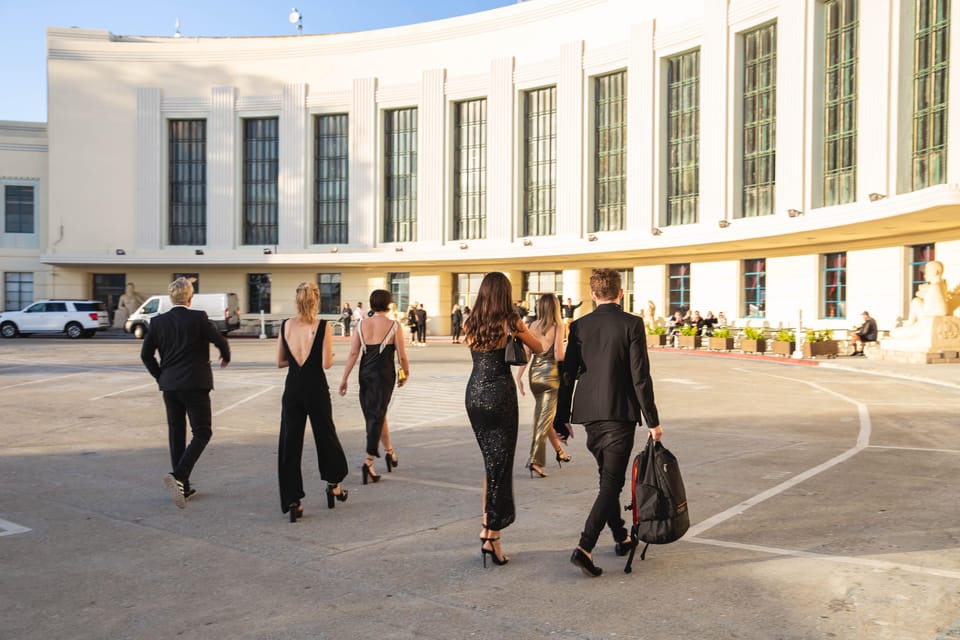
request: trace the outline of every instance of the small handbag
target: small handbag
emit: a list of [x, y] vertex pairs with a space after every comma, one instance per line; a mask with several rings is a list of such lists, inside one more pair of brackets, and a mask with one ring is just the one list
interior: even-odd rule
[[508, 332], [507, 341], [505, 347], [505, 352], [504, 359], [507, 364], [512, 366], [527, 365], [527, 356], [522, 341], [515, 338], [512, 332]]

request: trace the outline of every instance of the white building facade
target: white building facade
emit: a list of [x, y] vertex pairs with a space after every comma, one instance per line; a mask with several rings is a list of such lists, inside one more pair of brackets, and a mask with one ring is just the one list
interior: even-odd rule
[[735, 325], [796, 326], [850, 328], [866, 308], [888, 329], [905, 315], [924, 262], [942, 260], [948, 283], [960, 282], [960, 129], [959, 82], [949, 82], [959, 50], [951, 23], [960, 6], [948, 0], [711, 0], [675, 3], [655, 14], [633, 0], [537, 0], [469, 16], [385, 30], [335, 35], [250, 38], [130, 37], [79, 29], [48, 29], [48, 123], [0, 123], [0, 181], [5, 227], [0, 243], [5, 309], [45, 297], [117, 297], [131, 281], [142, 294], [160, 293], [176, 274], [192, 274], [203, 292], [238, 292], [244, 315], [292, 316], [296, 283], [315, 279], [321, 286], [324, 314], [366, 299], [373, 288], [389, 288], [400, 308], [420, 301], [432, 316], [429, 333], [446, 333], [453, 303], [470, 304], [484, 272], [507, 272], [519, 300], [551, 291], [589, 306], [589, 273], [600, 265], [623, 271], [627, 310], [643, 312], [651, 301], [660, 317], [676, 309], [721, 312]]

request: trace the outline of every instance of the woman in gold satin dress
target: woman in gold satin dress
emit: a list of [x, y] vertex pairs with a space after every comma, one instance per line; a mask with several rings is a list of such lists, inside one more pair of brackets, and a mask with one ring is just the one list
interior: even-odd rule
[[[541, 354], [531, 354], [530, 348], [526, 348], [529, 360], [529, 387], [536, 400], [533, 425], [533, 434], [530, 455], [526, 468], [530, 471], [531, 476], [548, 477], [543, 470], [545, 463], [545, 440], [549, 440], [555, 451], [558, 464], [571, 459], [564, 450], [552, 425], [557, 408], [559, 383], [559, 361], [564, 360], [564, 325], [562, 324], [559, 299], [553, 294], [543, 294], [536, 303], [536, 320], [529, 328], [532, 336], [539, 340], [544, 350]], [[517, 385], [521, 395], [525, 395], [522, 377], [528, 365], [519, 368], [517, 375]]]

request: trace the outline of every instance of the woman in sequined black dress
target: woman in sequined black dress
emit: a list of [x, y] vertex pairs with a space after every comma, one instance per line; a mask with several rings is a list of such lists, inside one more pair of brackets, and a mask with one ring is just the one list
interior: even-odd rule
[[512, 484], [512, 471], [518, 431], [518, 404], [515, 385], [509, 365], [504, 362], [504, 351], [509, 331], [535, 353], [542, 352], [542, 346], [530, 333], [514, 309], [511, 285], [506, 276], [499, 272], [491, 272], [485, 276], [480, 286], [472, 312], [465, 322], [465, 338], [473, 357], [473, 368], [466, 389], [464, 404], [484, 460], [483, 515], [481, 535], [484, 563], [488, 554], [497, 565], [505, 564], [508, 559], [502, 552], [500, 546], [501, 530], [514, 521], [515, 513]]

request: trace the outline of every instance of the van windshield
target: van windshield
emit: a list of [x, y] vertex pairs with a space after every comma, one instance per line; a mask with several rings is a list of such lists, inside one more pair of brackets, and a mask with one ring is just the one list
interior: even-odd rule
[[159, 299], [153, 299], [148, 301], [141, 307], [140, 312], [145, 314], [149, 314], [156, 313], [158, 309], [159, 305]]

